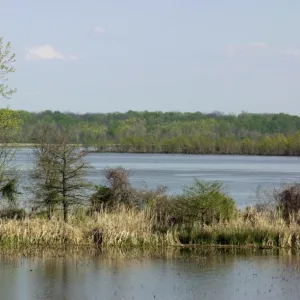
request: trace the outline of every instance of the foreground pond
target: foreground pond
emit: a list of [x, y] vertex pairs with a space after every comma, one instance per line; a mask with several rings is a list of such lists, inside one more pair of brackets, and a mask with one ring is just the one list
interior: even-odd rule
[[228, 299], [232, 300], [245, 299], [300, 299], [300, 262], [299, 257], [289, 254], [285, 254], [274, 252], [234, 253], [220, 250], [210, 253], [197, 252], [184, 250], [173, 250], [176, 252], [153, 255], [105, 255], [97, 254], [81, 256], [55, 253], [51, 255], [36, 255], [30, 258], [26, 255], [15, 255], [1, 254], [0, 259], [0, 283], [1, 299], [19, 299], [23, 300], [44, 299], [63, 299], [67, 300], [100, 299], [165, 299], [169, 300], [178, 299]]

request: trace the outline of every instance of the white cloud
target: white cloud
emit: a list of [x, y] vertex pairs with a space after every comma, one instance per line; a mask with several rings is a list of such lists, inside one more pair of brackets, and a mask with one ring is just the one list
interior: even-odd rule
[[75, 55], [64, 54], [56, 50], [53, 46], [46, 44], [47, 45], [43, 45], [29, 48], [25, 49], [25, 56], [26, 60], [50, 60], [55, 59], [68, 61], [71, 60], [75, 60], [79, 59], [79, 57]]
[[96, 35], [101, 36], [105, 34], [105, 29], [103, 27], [99, 26], [95, 26], [93, 30], [93, 33]]
[[76, 55], [68, 55], [67, 58], [67, 60], [78, 60], [80, 57]]
[[254, 43], [242, 44], [236, 44], [228, 45], [224, 50], [225, 55], [230, 56], [232, 56], [242, 52], [245, 53], [253, 52], [258, 50], [262, 50], [268, 48], [268, 47], [267, 43], [261, 42], [252, 42]]
[[296, 48], [292, 47], [294, 48], [287, 48], [284, 53], [286, 55], [291, 56], [296, 58], [300, 58], [300, 49]]
[[251, 49], [256, 48], [264, 49], [268, 47], [267, 43], [259, 42], [253, 42], [255, 43], [250, 43], [248, 46], [248, 48], [253, 48]]

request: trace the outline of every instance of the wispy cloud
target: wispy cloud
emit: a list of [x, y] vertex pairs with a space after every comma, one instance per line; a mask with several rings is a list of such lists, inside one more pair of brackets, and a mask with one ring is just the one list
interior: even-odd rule
[[251, 53], [255, 51], [262, 50], [268, 48], [268, 44], [263, 42], [252, 42], [254, 43], [240, 44], [235, 44], [227, 45], [224, 50], [224, 54], [228, 56], [233, 56], [240, 53]]
[[106, 31], [105, 30], [102, 26], [95, 26], [93, 29], [94, 36], [95, 35], [100, 36], [104, 35]]
[[291, 56], [298, 59], [299, 57], [300, 59], [300, 50], [299, 48], [291, 47], [292, 48], [287, 48], [284, 52], [285, 55], [290, 56]]
[[70, 61], [79, 59], [80, 58], [76, 55], [65, 54], [56, 50], [53, 46], [47, 44], [45, 45], [37, 46], [25, 49], [25, 59], [28, 60], [56, 60], [54, 59], [59, 60]]

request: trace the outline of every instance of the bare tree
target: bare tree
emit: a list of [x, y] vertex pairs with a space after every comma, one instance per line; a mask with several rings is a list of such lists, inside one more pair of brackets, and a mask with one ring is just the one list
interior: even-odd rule
[[84, 161], [84, 152], [79, 149], [77, 145], [71, 144], [72, 137], [72, 133], [65, 130], [60, 130], [47, 125], [41, 129], [40, 133], [37, 137], [37, 143], [35, 148], [36, 166], [36, 179], [42, 173], [42, 180], [39, 184], [40, 189], [44, 194], [44, 205], [46, 205], [50, 211], [57, 202], [61, 204], [63, 212], [64, 221], [68, 223], [68, 218], [70, 207], [75, 204], [82, 204], [87, 197], [87, 191], [91, 185], [85, 180], [86, 172], [91, 167], [88, 163]]
[[117, 167], [119, 168], [108, 168], [103, 171], [105, 177], [110, 186], [111, 191], [114, 204], [118, 204], [122, 203], [124, 204], [128, 204], [129, 200], [129, 196], [131, 188], [131, 186], [129, 182], [129, 171], [121, 167]]
[[58, 179], [57, 167], [54, 166], [56, 162], [51, 156], [49, 151], [55, 137], [57, 130], [52, 124], [45, 124], [35, 132], [32, 141], [34, 144], [34, 168], [32, 169], [30, 174], [31, 182], [29, 189], [35, 196], [33, 200], [34, 208], [32, 209], [36, 210], [42, 208], [47, 210], [47, 215], [48, 219], [51, 219], [55, 208], [59, 202], [59, 197], [58, 193], [54, 190], [52, 186]]
[[108, 168], [103, 170], [103, 174], [106, 180], [107, 185], [98, 185], [94, 187], [96, 190], [90, 198], [90, 202], [92, 211], [100, 211], [103, 207], [111, 209], [120, 204], [133, 205], [133, 190], [130, 184], [129, 179], [129, 171], [123, 168], [120, 167], [116, 168]]

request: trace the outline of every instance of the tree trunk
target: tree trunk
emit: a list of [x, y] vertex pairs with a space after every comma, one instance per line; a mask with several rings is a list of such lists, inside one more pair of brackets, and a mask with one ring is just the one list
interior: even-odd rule
[[52, 209], [51, 205], [48, 205], [48, 210], [47, 214], [48, 220], [51, 220], [52, 216]]
[[63, 203], [63, 212], [64, 222], [67, 223], [68, 223], [68, 205], [66, 200], [64, 198]]

